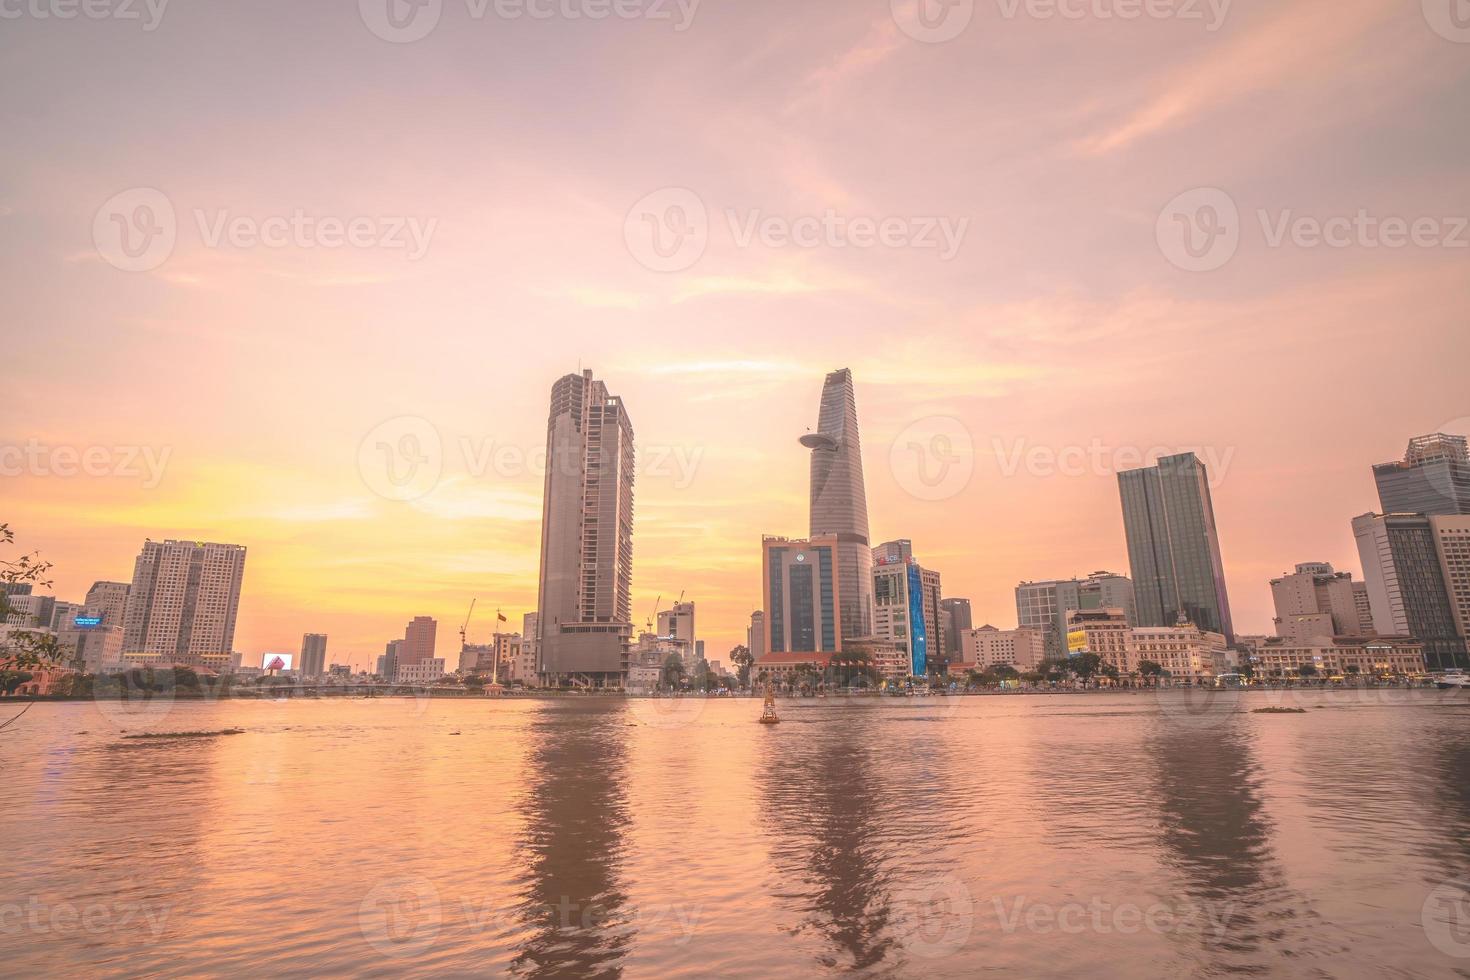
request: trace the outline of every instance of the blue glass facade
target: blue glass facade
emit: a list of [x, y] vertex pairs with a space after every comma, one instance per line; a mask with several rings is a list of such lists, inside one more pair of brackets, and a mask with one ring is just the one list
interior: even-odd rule
[[927, 676], [927, 629], [925, 624], [922, 580], [920, 567], [916, 564], [909, 564], [907, 571], [909, 602], [909, 620], [911, 632], [911, 675], [919, 677]]

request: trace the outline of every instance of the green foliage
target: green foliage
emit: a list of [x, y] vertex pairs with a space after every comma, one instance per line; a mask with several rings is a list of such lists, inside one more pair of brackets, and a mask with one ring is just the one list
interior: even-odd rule
[[[16, 631], [0, 644], [0, 655], [16, 668], [37, 667], [57, 662], [63, 657], [55, 637], [38, 632]], [[44, 588], [52, 585], [49, 574], [53, 564], [40, 559], [38, 553], [33, 552], [6, 559], [0, 559], [0, 586], [25, 585]], [[14, 532], [8, 524], [0, 523], [0, 548], [14, 545]], [[13, 611], [4, 589], [0, 589], [0, 623], [4, 622]]]
[[29, 671], [4, 669], [0, 671], [0, 691], [8, 696], [13, 694], [19, 687], [33, 679], [33, 675]]

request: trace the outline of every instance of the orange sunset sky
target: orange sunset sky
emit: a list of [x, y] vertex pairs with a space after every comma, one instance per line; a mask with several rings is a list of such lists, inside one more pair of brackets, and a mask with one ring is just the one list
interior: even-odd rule
[[[725, 660], [759, 604], [760, 535], [807, 532], [807, 455], [795, 439], [813, 425], [824, 372], [850, 366], [856, 377], [873, 542], [906, 536], [949, 594], [971, 598], [976, 622], [1014, 626], [1016, 582], [1128, 568], [1114, 470], [1151, 451], [1194, 449], [1215, 466], [1215, 504], [1237, 632], [1270, 631], [1269, 579], [1299, 561], [1326, 560], [1359, 574], [1349, 519], [1377, 506], [1370, 469], [1425, 431], [1470, 432], [1470, 234], [1452, 228], [1470, 209], [1470, 46], [1434, 30], [1418, 0], [1236, 0], [1218, 27], [1183, 18], [1044, 18], [982, 1], [964, 31], [940, 44], [911, 37], [902, 1], [703, 0], [691, 21], [477, 18], [451, 0], [432, 34], [408, 44], [375, 36], [356, 3], [179, 1], [156, 24], [21, 17], [0, 30], [0, 319], [6, 339], [1, 520], [56, 564], [54, 595], [79, 601], [94, 579], [127, 579], [144, 537], [221, 540], [249, 546], [236, 646], [251, 664], [262, 651], [297, 651], [303, 631], [330, 634], [328, 660], [367, 666], [415, 614], [439, 619], [439, 656], [457, 662], [457, 628], [477, 596], [471, 640], [487, 640], [498, 606], [516, 627], [536, 602], [541, 474], [514, 459], [542, 451], [552, 381], [586, 366], [626, 401], [640, 452], [633, 562], [635, 620], [683, 593], [695, 602], [709, 658]], [[211, 242], [218, 220], [296, 213], [435, 222], [426, 250]], [[788, 220], [832, 211], [847, 218], [968, 221], [953, 258], [922, 248], [741, 241], [739, 224], [754, 215]], [[625, 229], [633, 204], [666, 188], [688, 189], [708, 211], [708, 248], [688, 269], [648, 269]], [[1187, 271], [1160, 245], [1161, 211], [1193, 188], [1221, 189], [1239, 210], [1239, 248], [1218, 269]], [[405, 416], [426, 419], [440, 439], [438, 483], [413, 501], [385, 500], [360, 464], [360, 447], [379, 426]], [[121, 269], [95, 237], [99, 208], [136, 187], [161, 192], [177, 214], [177, 244], [156, 269]], [[1448, 232], [1435, 244], [1272, 242], [1277, 222], [1359, 215], [1435, 222]], [[106, 448], [113, 472], [69, 476], [15, 459], [25, 447]], [[965, 479], [934, 498], [917, 471], [948, 457]], [[167, 460], [155, 484], [143, 462]]]

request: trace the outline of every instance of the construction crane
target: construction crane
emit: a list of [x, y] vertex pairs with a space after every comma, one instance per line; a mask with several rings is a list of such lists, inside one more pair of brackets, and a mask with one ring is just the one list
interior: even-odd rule
[[654, 604], [653, 612], [647, 622], [646, 627], [646, 631], [650, 633], [654, 633], [654, 619], [657, 615], [659, 606], [661, 602], [661, 594], [659, 594]]
[[478, 597], [473, 597], [465, 620], [459, 632], [461, 639], [462, 649], [467, 643], [467, 628], [474, 609]]

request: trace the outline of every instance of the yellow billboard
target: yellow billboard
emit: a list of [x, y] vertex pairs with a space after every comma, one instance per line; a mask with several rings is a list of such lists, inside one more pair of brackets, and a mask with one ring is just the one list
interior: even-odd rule
[[1085, 630], [1078, 629], [1076, 630], [1070, 630], [1067, 635], [1067, 645], [1069, 655], [1083, 653], [1087, 652], [1087, 636]]

